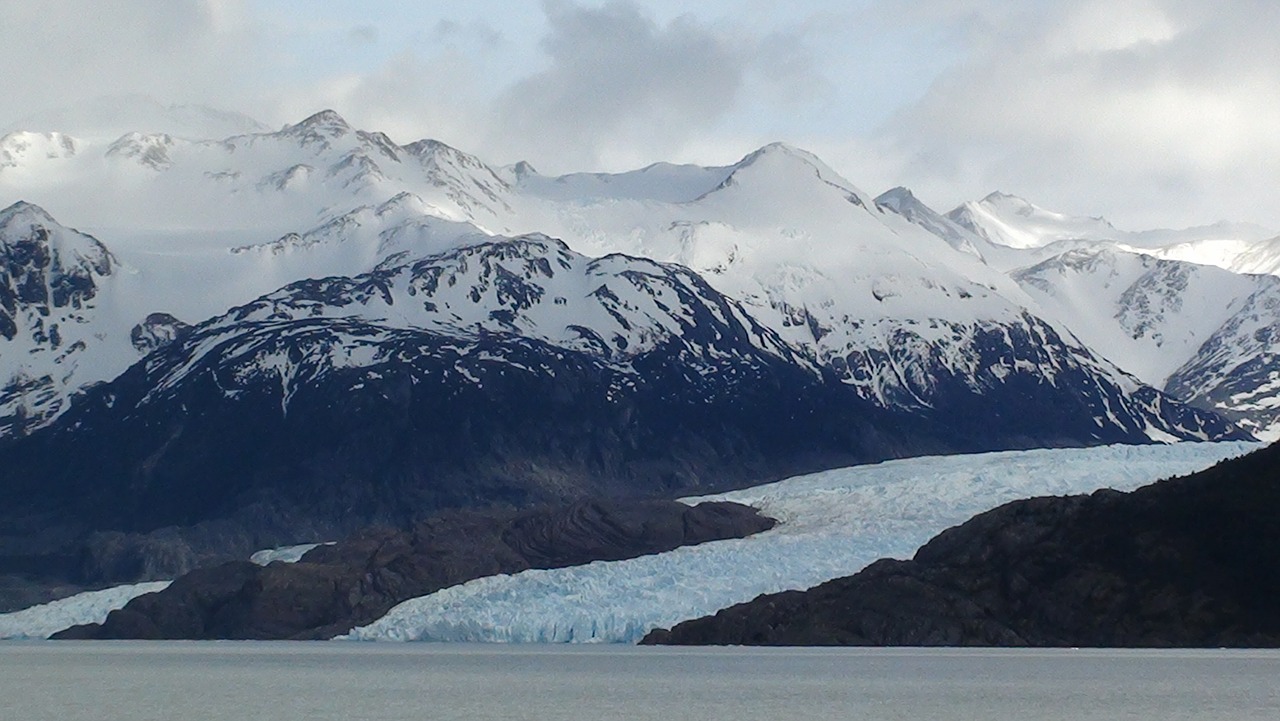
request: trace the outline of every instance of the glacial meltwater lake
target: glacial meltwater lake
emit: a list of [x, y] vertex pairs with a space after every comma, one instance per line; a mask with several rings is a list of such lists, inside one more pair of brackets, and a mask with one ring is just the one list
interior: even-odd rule
[[0, 716], [7, 721], [160, 721], [303, 719], [310, 721], [344, 720], [550, 719], [699, 721], [771, 719], [946, 719], [950, 721], [1016, 719], [1205, 719], [1214, 721], [1280, 719], [1280, 651], [967, 650], [671, 648], [425, 644], [178, 642], [11, 642], [0, 644]]

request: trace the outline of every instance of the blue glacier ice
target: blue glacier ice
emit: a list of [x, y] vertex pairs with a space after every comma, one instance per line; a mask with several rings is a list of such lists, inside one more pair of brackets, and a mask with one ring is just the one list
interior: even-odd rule
[[765, 593], [804, 588], [856, 572], [880, 557], [907, 558], [930, 537], [983, 511], [1009, 501], [1032, 496], [1086, 493], [1102, 488], [1129, 490], [1162, 478], [1189, 473], [1260, 447], [1245, 443], [1183, 443], [1170, 445], [1112, 446], [1083, 449], [1049, 449], [896, 460], [805, 475], [762, 486], [688, 501], [720, 499], [749, 504], [782, 522], [776, 528], [753, 537], [708, 543], [630, 560], [482, 578], [399, 604], [380, 620], [352, 631], [345, 639], [492, 642], [635, 642], [650, 630], [708, 614]]

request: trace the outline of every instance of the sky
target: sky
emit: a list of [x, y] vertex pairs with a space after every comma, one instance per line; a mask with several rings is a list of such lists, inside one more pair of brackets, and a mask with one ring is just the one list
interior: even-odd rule
[[500, 165], [526, 159], [543, 173], [632, 169], [658, 160], [726, 165], [767, 142], [782, 141], [808, 149], [868, 193], [904, 184], [941, 211], [996, 190], [1022, 195], [1042, 207], [1080, 215], [1103, 215], [1122, 228], [1181, 227], [1225, 219], [1257, 222], [1280, 231], [1280, 46], [1272, 37], [1280, 22], [1280, 3], [1273, 0], [928, 0], [706, 0], [696, 4], [663, 0], [473, 0], [467, 4], [426, 0], [60, 0], [56, 3], [7, 0], [0, 11], [0, 129], [47, 120], [60, 108], [90, 107], [101, 96], [147, 96], [163, 103], [196, 103], [247, 114], [275, 128], [331, 107], [359, 128], [384, 131], [399, 143], [433, 137]]

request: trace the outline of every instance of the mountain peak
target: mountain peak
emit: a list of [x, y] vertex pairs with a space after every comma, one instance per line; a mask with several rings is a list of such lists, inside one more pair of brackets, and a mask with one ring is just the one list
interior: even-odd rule
[[753, 151], [728, 168], [730, 172], [720, 187], [724, 188], [735, 184], [742, 173], [749, 169], [753, 175], [759, 172], [767, 176], [772, 176], [776, 181], [789, 182], [786, 178], [799, 179], [799, 175], [810, 176], [838, 190], [863, 207], [869, 207], [872, 201], [814, 154], [806, 150], [781, 142], [773, 142]]
[[351, 127], [340, 114], [330, 108], [318, 112], [293, 125], [287, 126], [281, 131], [287, 133], [320, 133], [333, 137], [341, 136], [351, 131]]
[[[0, 288], [4, 287], [3, 277], [18, 272], [25, 265], [30, 266], [31, 248], [41, 248], [36, 254], [54, 260], [50, 272], [66, 277], [82, 275], [87, 278], [89, 274], [106, 275], [111, 274], [114, 260], [108, 249], [93, 237], [63, 226], [41, 207], [26, 201], [18, 201], [0, 211], [0, 248], [28, 247], [17, 256], [9, 256], [9, 268], [0, 263]], [[79, 286], [72, 284], [55, 288], [55, 304], [64, 305], [61, 301], [74, 296]], [[12, 338], [11, 334], [0, 332], [0, 336]]]
[[420, 157], [433, 155], [454, 149], [441, 141], [429, 138], [423, 138], [402, 146], [413, 155]]
[[969, 229], [961, 226], [951, 219], [940, 214], [922, 202], [908, 189], [899, 185], [875, 198], [875, 205], [892, 212], [936, 235], [956, 249], [981, 259], [985, 256], [974, 243], [975, 237]]
[[1078, 217], [1050, 211], [1038, 206], [1022, 197], [997, 190], [987, 195], [980, 203], [997, 208], [1004, 212], [1013, 212], [1023, 216], [1041, 216], [1062, 221], [1071, 221], [1079, 223], [1087, 223], [1113, 229], [1111, 223], [1101, 216]]
[[535, 167], [527, 161], [519, 161], [511, 168], [517, 178], [521, 178], [539, 174]]
[[56, 221], [42, 207], [24, 200], [19, 200], [0, 211], [0, 232], [6, 229], [15, 222], [21, 222], [57, 225]]
[[981, 204], [994, 207], [1006, 212], [1013, 212], [1025, 216], [1044, 211], [1040, 208], [1024, 198], [997, 190], [990, 193], [981, 200]]
[[922, 204], [907, 187], [898, 186], [883, 193], [875, 199], [876, 204], [890, 209], [900, 213], [906, 208], [911, 208], [916, 207]]
[[815, 156], [807, 151], [780, 141], [767, 144], [748, 154], [735, 165], [740, 168], [749, 166], [767, 158], [792, 158], [811, 165], [821, 165], [821, 161]]
[[995, 191], [979, 201], [969, 201], [956, 208], [945, 216], [957, 224], [995, 244], [1016, 248], [1034, 248], [1065, 240], [1115, 240], [1121, 233], [1102, 217], [1078, 217], [1046, 210], [1016, 195]]
[[998, 190], [990, 193], [983, 198], [983, 202], [1006, 202], [1013, 201], [1029, 205], [1032, 205], [1029, 201], [1019, 196]]

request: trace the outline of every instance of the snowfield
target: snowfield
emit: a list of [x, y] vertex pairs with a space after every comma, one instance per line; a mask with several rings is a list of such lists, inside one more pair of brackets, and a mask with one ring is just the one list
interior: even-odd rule
[[309, 551], [321, 545], [331, 545], [335, 542], [313, 543], [294, 545], [258, 551], [251, 555], [250, 561], [261, 566], [266, 566], [273, 562], [296, 563]]
[[1186, 444], [1019, 451], [897, 460], [800, 476], [764, 486], [685, 501], [730, 500], [754, 506], [782, 522], [775, 529], [753, 537], [709, 543], [636, 559], [483, 578], [400, 604], [379, 621], [352, 631], [344, 640], [499, 642], [637, 642], [647, 631], [705, 615], [764, 593], [807, 588], [834, 578], [851, 575], [881, 557], [909, 558], [918, 547], [942, 530], [1005, 502], [1033, 496], [1085, 493], [1102, 488], [1130, 490], [1166, 477], [1190, 473], [1260, 447], [1249, 443]]

